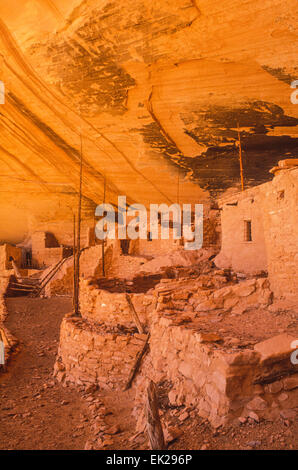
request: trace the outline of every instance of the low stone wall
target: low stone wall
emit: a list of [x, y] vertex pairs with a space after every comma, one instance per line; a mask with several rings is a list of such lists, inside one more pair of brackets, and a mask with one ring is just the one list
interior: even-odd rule
[[123, 388], [128, 379], [129, 373], [135, 360], [137, 353], [143, 346], [146, 336], [131, 332], [126, 332], [120, 329], [110, 330], [103, 326], [84, 320], [71, 317], [64, 319], [61, 325], [59, 350], [54, 372], [58, 380], [83, 385], [97, 384], [102, 388]]
[[[106, 290], [102, 290], [90, 284], [88, 280], [81, 280], [80, 287], [80, 306], [82, 317], [93, 321], [106, 323], [108, 325], [112, 325], [123, 324], [129, 327], [134, 327], [135, 325], [130, 309], [127, 302], [125, 293], [113, 293]], [[131, 294], [131, 299], [137, 311], [142, 324], [147, 325], [152, 311], [154, 307], [154, 295], [150, 294]]]
[[5, 301], [5, 295], [8, 288], [10, 276], [1, 276], [0, 279], [0, 324], [3, 323], [7, 315], [7, 311]]
[[138, 420], [138, 430], [142, 430], [144, 423], [143, 408], [145, 392], [149, 380], [170, 384], [168, 397], [170, 406], [192, 406], [196, 408], [198, 415], [208, 419], [213, 426], [217, 427], [240, 417], [244, 417], [254, 413], [256, 418], [275, 418], [280, 413], [295, 413], [294, 409], [298, 401], [298, 371], [290, 360], [292, 342], [295, 338], [284, 334], [259, 343], [252, 349], [235, 350], [222, 347], [222, 339], [215, 334], [201, 333], [184, 326], [175, 326], [170, 319], [157, 316], [151, 327], [150, 352], [143, 365], [142, 372], [136, 382], [136, 404], [135, 415]]
[[5, 302], [5, 296], [9, 283], [9, 276], [2, 276], [0, 279], [0, 340], [3, 341], [5, 349], [5, 362], [7, 362], [11, 354], [16, 347], [18, 343], [17, 339], [12, 335], [8, 329], [4, 326], [4, 322], [8, 314]]

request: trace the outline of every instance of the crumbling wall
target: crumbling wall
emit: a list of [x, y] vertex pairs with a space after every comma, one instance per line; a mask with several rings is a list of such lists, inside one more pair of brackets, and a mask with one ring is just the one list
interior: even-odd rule
[[138, 272], [142, 271], [145, 264], [147, 264], [147, 259], [141, 256], [123, 255], [119, 254], [118, 256], [114, 256], [112, 262], [108, 266], [105, 262], [106, 267], [105, 271], [107, 276], [120, 278], [127, 279], [132, 279]]
[[[280, 413], [295, 413], [298, 389], [297, 370], [291, 362], [292, 344], [296, 337], [286, 334], [278, 335], [248, 346], [246, 341], [235, 340], [206, 328], [202, 322], [204, 302], [213, 302], [214, 316], [209, 306], [209, 322], [214, 325], [218, 320], [217, 311], [230, 312], [233, 317], [239, 302], [246, 298], [248, 308], [268, 305], [269, 301], [267, 279], [254, 279], [230, 285], [219, 272], [212, 286], [206, 289], [207, 276], [201, 276], [200, 282], [194, 279], [164, 280], [149, 294], [133, 295], [134, 303], [140, 313], [136, 299], [142, 300], [149, 308], [147, 327], [150, 331], [150, 351], [144, 360], [139, 374], [132, 387], [136, 397], [135, 415], [138, 421], [137, 429], [142, 430], [144, 423], [144, 398], [148, 381], [153, 380], [158, 384], [167, 384], [169, 407], [193, 406], [201, 417], [206, 418], [216, 427], [242, 417], [253, 416], [257, 419], [263, 418], [268, 419], [276, 418]], [[136, 355], [143, 347], [146, 336], [137, 334], [123, 294], [87, 288], [86, 305], [81, 305], [84, 318], [65, 317], [61, 326], [60, 345], [54, 373], [59, 380], [82, 385], [96, 384], [103, 388], [122, 388], [127, 380]], [[225, 283], [229, 285], [217, 289], [213, 288]], [[139, 316], [144, 324], [144, 313]], [[227, 304], [227, 298], [234, 301]], [[90, 301], [90, 295], [95, 297]]]
[[[65, 262], [61, 268], [46, 287], [45, 292], [48, 297], [56, 295], [67, 294], [71, 294], [73, 291], [73, 256], [71, 256]], [[101, 275], [102, 269], [102, 263], [101, 259], [102, 255], [102, 247], [98, 245], [83, 250], [80, 257], [80, 271], [82, 279]], [[109, 249], [106, 252], [106, 263], [109, 264]], [[48, 271], [44, 271], [44, 276], [46, 276]], [[51, 267], [48, 269], [52, 269], [52, 265]]]
[[[164, 241], [161, 237], [161, 227], [159, 224], [159, 235], [157, 240], [151, 240], [149, 236], [150, 232], [148, 234], [148, 239], [146, 240], [139, 239], [130, 241], [129, 255], [138, 255], [146, 257], [154, 257], [166, 256], [170, 252], [174, 253], [176, 251], [184, 251], [184, 245], [185, 241], [182, 236], [180, 239], [174, 239], [174, 234], [175, 230], [171, 227], [169, 229], [169, 239]], [[220, 240], [220, 229], [219, 210], [210, 210], [208, 206], [204, 207], [203, 222], [203, 242], [202, 247], [206, 249], [211, 247], [218, 252]]]
[[170, 251], [183, 249], [182, 240], [180, 239], [177, 240], [173, 239], [173, 234], [171, 229], [170, 232], [170, 238], [167, 240], [158, 239], [154, 239], [150, 240], [150, 237], [146, 240], [139, 239], [130, 241], [129, 255], [138, 255], [146, 257], [155, 257], [165, 255]]
[[[56, 295], [72, 294], [73, 290], [73, 255], [66, 260], [61, 268], [48, 284], [46, 287], [45, 292], [48, 297]], [[102, 245], [95, 245], [82, 250], [80, 257], [80, 271], [81, 279], [98, 277], [102, 276]], [[117, 241], [109, 241], [105, 246], [105, 273], [108, 274], [112, 271], [115, 263], [117, 264], [119, 249]], [[43, 279], [53, 267], [53, 266], [52, 266], [43, 272]]]
[[15, 262], [18, 267], [21, 267], [22, 263], [22, 249], [18, 247], [8, 244], [4, 244], [0, 246], [0, 271], [5, 270], [12, 269], [12, 264], [9, 257], [13, 257], [13, 258]]
[[43, 232], [39, 231], [32, 234], [31, 240], [32, 246], [32, 260], [33, 264], [42, 267], [47, 267], [55, 264], [65, 257], [69, 256], [71, 252], [71, 248], [62, 246], [59, 245], [56, 239], [53, 234], [47, 232]]

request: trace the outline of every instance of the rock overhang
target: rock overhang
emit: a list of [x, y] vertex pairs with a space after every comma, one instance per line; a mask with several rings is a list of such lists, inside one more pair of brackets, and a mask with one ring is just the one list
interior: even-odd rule
[[[297, 109], [290, 99], [292, 90], [289, 85], [296, 78], [294, 29], [295, 19], [295, 1], [290, 2], [286, 9], [282, 2], [267, 2], [265, 10], [254, 3], [238, 0], [238, 9], [228, 5], [223, 12], [215, 2], [180, 0], [174, 5], [164, 0], [151, 2], [150, 7], [142, 1], [134, 2], [46, 2], [26, 1], [22, 10], [15, 0], [9, 12], [1, 8], [1, 79], [6, 82], [7, 100], [1, 111], [1, 155], [6, 187], [17, 187], [19, 192], [52, 193], [77, 192], [82, 134], [85, 178], [83, 191], [86, 198], [94, 203], [102, 202], [104, 181], [107, 185], [107, 198], [114, 203], [119, 194], [126, 194], [129, 200], [147, 204], [151, 202], [176, 202], [178, 193], [181, 202], [205, 201], [240, 185], [238, 141], [238, 125], [240, 131], [243, 154], [244, 177], [246, 188], [273, 178], [268, 172], [282, 157], [292, 158], [297, 155]], [[10, 178], [17, 176], [21, 181]]]

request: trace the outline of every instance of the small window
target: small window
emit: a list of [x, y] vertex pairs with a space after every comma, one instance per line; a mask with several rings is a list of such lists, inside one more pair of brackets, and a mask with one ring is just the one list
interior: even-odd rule
[[252, 225], [250, 220], [245, 220], [244, 223], [244, 241], [248, 242], [252, 241]]

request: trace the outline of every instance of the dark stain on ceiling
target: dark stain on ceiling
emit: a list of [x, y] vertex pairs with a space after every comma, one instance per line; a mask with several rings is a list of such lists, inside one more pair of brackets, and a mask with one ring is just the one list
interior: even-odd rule
[[[289, 85], [297, 78], [298, 74], [296, 72], [296, 75], [287, 73], [284, 68], [274, 68], [264, 65], [262, 68], [273, 76], [279, 80], [284, 82], [288, 84]], [[298, 71], [298, 69], [295, 70]]]
[[[184, 113], [181, 117], [186, 127], [184, 131], [198, 143], [206, 145], [207, 150], [196, 157], [190, 158], [182, 154], [176, 145], [163, 134], [159, 126], [155, 121], [139, 129], [131, 129], [142, 134], [144, 142], [154, 150], [159, 152], [193, 181], [199, 184], [199, 186], [209, 191], [214, 196], [223, 192], [232, 186], [240, 186], [239, 148], [238, 143], [238, 123], [242, 150], [244, 178], [246, 187], [254, 186], [270, 180], [274, 176], [268, 172], [280, 160], [284, 158], [297, 158], [298, 150], [298, 139], [285, 135], [280, 136], [268, 135], [275, 127], [288, 127], [290, 133], [291, 127], [297, 126], [298, 119], [285, 115], [283, 109], [275, 104], [261, 101], [246, 102], [242, 107], [232, 108], [215, 106], [202, 110], [193, 109], [190, 113]], [[192, 130], [188, 130], [186, 126], [192, 126]]]
[[[252, 137], [246, 137], [242, 138], [242, 154], [244, 182], [246, 188], [261, 184], [272, 179], [273, 175], [269, 173], [269, 170], [284, 158], [295, 158], [298, 153], [298, 139], [291, 138], [286, 136], [277, 136], [267, 137], [265, 134]], [[192, 171], [191, 179], [197, 182], [200, 186], [210, 191], [211, 195], [215, 196], [225, 191], [230, 187], [240, 187], [240, 174], [239, 151], [236, 144], [228, 147], [223, 150], [221, 147], [210, 147], [208, 151], [196, 158], [181, 157], [181, 165], [185, 168]]]
[[51, 75], [54, 71], [54, 75], [59, 68], [59, 74], [60, 86], [66, 96], [71, 95], [76, 102], [81, 113], [87, 116], [96, 114], [98, 110], [110, 112], [112, 114], [122, 114], [127, 110], [126, 106], [127, 94], [128, 89], [135, 85], [135, 80], [122, 68], [118, 65], [114, 59], [112, 50], [108, 47], [102, 46], [94, 48], [93, 53], [89, 54], [77, 41], [66, 41], [60, 44], [48, 47], [48, 55], [52, 55], [52, 65], [50, 65], [48, 70]]

